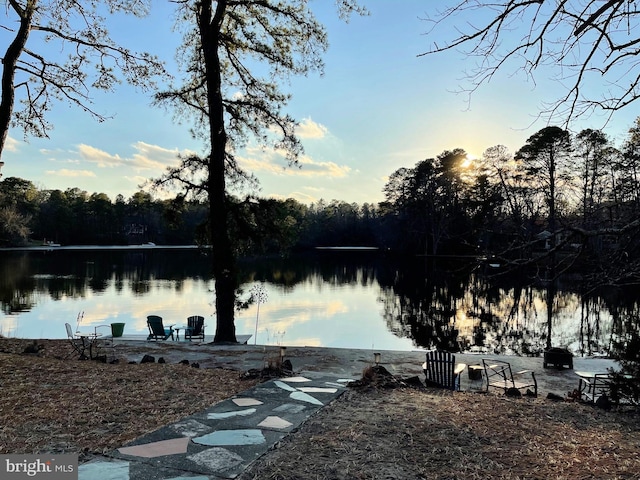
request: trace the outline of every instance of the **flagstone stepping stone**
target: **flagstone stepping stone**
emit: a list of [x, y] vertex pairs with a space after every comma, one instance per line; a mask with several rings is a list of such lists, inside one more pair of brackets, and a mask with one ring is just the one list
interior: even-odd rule
[[293, 387], [281, 381], [275, 381], [274, 384], [280, 388], [287, 391], [296, 391], [296, 388]]
[[258, 427], [265, 428], [280, 429], [284, 429], [289, 427], [293, 425], [292, 423], [285, 420], [280, 417], [276, 416], [267, 416], [264, 420], [257, 425]]
[[166, 480], [210, 480], [210, 477], [206, 476], [191, 476], [187, 477], [183, 476], [178, 476], [180, 477], [173, 477]]
[[237, 405], [243, 407], [248, 406], [252, 406], [261, 405], [264, 403], [261, 401], [256, 399], [250, 398], [235, 398], [231, 400]]
[[119, 448], [118, 451], [122, 454], [146, 458], [151, 458], [168, 455], [177, 454], [183, 454], [187, 452], [187, 447], [190, 441], [188, 437], [180, 438], [166, 440], [145, 444]]
[[129, 480], [129, 462], [123, 461], [118, 461], [108, 462], [98, 461], [80, 465], [78, 469], [78, 480], [92, 480], [96, 479], [105, 480]]
[[292, 399], [309, 403], [316, 405], [320, 405], [320, 406], [324, 405], [321, 401], [310, 395], [304, 392], [298, 391], [290, 393], [290, 398], [293, 398]]
[[281, 389], [277, 388], [275, 388], [275, 385], [272, 385], [271, 388], [265, 387], [258, 387], [252, 392], [256, 395], [261, 397], [266, 396], [273, 395], [281, 393]]
[[[224, 448], [217, 447], [208, 449], [193, 455], [187, 456], [188, 460], [192, 461], [200, 466], [213, 471], [223, 471], [234, 467], [244, 462], [244, 459], [239, 455]], [[210, 477], [203, 477], [208, 480]], [[192, 476], [188, 478], [191, 480]]]
[[218, 446], [247, 445], [255, 445], [265, 443], [266, 440], [261, 430], [257, 429], [239, 429], [237, 430], [219, 430], [200, 437], [193, 438], [192, 441], [201, 445]]
[[177, 423], [172, 426], [173, 430], [186, 437], [194, 437], [211, 431], [213, 429], [209, 426], [195, 420], [191, 420], [182, 421]]
[[325, 385], [327, 385], [331, 387], [335, 387], [343, 389], [345, 388], [345, 385], [343, 383], [331, 382], [325, 382]]
[[334, 388], [314, 387], [299, 387], [298, 390], [308, 393], [336, 393], [338, 389]]
[[305, 377], [284, 377], [280, 379], [280, 380], [284, 382], [291, 383], [300, 383], [308, 382], [312, 381]]
[[272, 409], [275, 412], [282, 412], [291, 413], [293, 414], [302, 412], [306, 407], [306, 406], [298, 404], [286, 403]]
[[256, 408], [251, 408], [249, 409], [241, 410], [237, 411], [219, 412], [209, 413], [207, 416], [208, 419], [213, 420], [219, 420], [226, 419], [239, 416], [247, 416], [257, 412]]

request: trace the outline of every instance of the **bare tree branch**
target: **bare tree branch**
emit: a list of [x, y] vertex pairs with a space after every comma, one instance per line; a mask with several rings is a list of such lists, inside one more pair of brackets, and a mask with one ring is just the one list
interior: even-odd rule
[[[583, 2], [540, 0], [505, 0], [497, 2], [462, 0], [424, 20], [432, 24], [426, 36], [439, 34], [450, 38], [443, 44], [436, 43], [420, 57], [455, 50], [479, 60], [477, 66], [465, 74], [469, 86], [464, 89], [469, 95], [491, 80], [499, 71], [522, 72], [532, 79], [541, 67], [555, 69], [562, 93], [544, 106], [542, 114], [550, 121], [560, 121], [566, 125], [578, 116], [588, 115], [597, 110], [613, 113], [634, 102], [640, 94], [638, 69], [640, 37], [637, 32], [639, 11], [635, 7], [635, 2], [624, 0], [587, 0]], [[608, 84], [608, 88], [598, 94], [585, 94], [587, 85], [603, 81]], [[519, 38], [517, 32], [525, 32]]]
[[[119, 80], [120, 75], [128, 82], [142, 89], [154, 88], [154, 77], [166, 74], [162, 64], [157, 58], [145, 53], [135, 53], [115, 43], [110, 37], [105, 27], [106, 21], [99, 13], [100, 8], [107, 7], [111, 12], [122, 11], [138, 16], [148, 13], [147, 0], [109, 0], [105, 2], [87, 2], [76, 0], [56, 0], [48, 2], [37, 0], [9, 0], [6, 14], [9, 19], [12, 12], [18, 18], [20, 25], [2, 60], [2, 98], [0, 104], [0, 156], [11, 124], [21, 126], [26, 135], [45, 137], [51, 126], [46, 120], [45, 115], [51, 108], [54, 101], [63, 100], [79, 107], [99, 121], [104, 121], [107, 117], [93, 108], [90, 93], [94, 89], [110, 91]], [[44, 43], [37, 44], [38, 40], [45, 42], [59, 42], [61, 55], [55, 58], [38, 51]], [[19, 98], [22, 108], [13, 110], [18, 89], [21, 93]], [[62, 59], [64, 52], [68, 54], [66, 61]]]

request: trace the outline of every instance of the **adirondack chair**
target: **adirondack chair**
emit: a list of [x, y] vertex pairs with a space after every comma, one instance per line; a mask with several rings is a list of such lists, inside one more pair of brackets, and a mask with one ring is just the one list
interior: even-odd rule
[[426, 361], [423, 365], [423, 370], [425, 374], [427, 386], [432, 386], [454, 390], [460, 390], [460, 375], [466, 367], [465, 363], [456, 364], [454, 355], [448, 352], [440, 351], [431, 351], [426, 353]]
[[503, 389], [506, 394], [509, 389], [525, 390], [530, 393], [530, 388], [533, 388], [532, 396], [537, 396], [537, 381], [535, 377], [535, 372], [528, 370], [524, 370], [516, 372], [512, 372], [511, 366], [509, 362], [490, 359], [492, 360], [483, 359], [483, 363], [487, 385], [487, 392], [490, 387]]
[[190, 316], [187, 320], [187, 328], [185, 329], [184, 338], [190, 340], [194, 338], [204, 340], [205, 335], [204, 330], [205, 332], [204, 317], [202, 316]]
[[149, 335], [147, 340], [165, 340], [170, 337], [174, 340], [173, 331], [173, 325], [169, 325], [168, 328], [164, 328], [162, 317], [155, 315], [151, 315], [147, 317], [147, 323], [149, 330]]

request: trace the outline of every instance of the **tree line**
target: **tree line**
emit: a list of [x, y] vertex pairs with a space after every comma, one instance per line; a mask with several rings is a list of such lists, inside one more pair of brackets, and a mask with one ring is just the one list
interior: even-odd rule
[[[40, 245], [50, 242], [68, 245], [133, 245], [151, 242], [161, 245], [207, 245], [207, 227], [208, 201], [180, 199], [156, 199], [150, 192], [139, 191], [128, 198], [118, 194], [113, 200], [105, 193], [89, 193], [77, 187], [60, 190], [39, 189], [31, 181], [15, 177], [8, 177], [0, 180], [0, 245], [6, 247]], [[298, 249], [310, 248], [321, 245], [364, 245], [375, 246], [375, 225], [378, 219], [378, 207], [373, 204], [361, 205], [334, 200], [330, 202], [319, 201], [310, 205], [305, 205], [292, 199], [234, 198], [228, 200], [232, 206], [228, 221], [235, 253], [239, 255], [282, 254]]]
[[402, 232], [395, 241], [404, 243], [404, 250], [429, 254], [459, 253], [464, 250], [502, 256], [506, 260], [528, 259], [534, 249], [554, 252], [574, 250], [586, 254], [622, 249], [628, 257], [635, 252], [634, 236], [639, 209], [640, 187], [638, 172], [640, 153], [640, 120], [635, 121], [622, 145], [616, 146], [601, 130], [585, 129], [574, 135], [558, 126], [546, 127], [532, 135], [516, 153], [510, 153], [503, 145], [488, 148], [480, 159], [470, 160], [463, 149], [455, 149], [419, 162], [412, 168], [401, 168], [392, 174], [385, 188], [386, 201], [380, 207], [397, 226], [389, 231]]
[[[517, 152], [511, 153], [502, 145], [488, 148], [481, 158], [472, 158], [460, 147], [392, 172], [384, 187], [384, 202], [361, 204], [322, 200], [306, 205], [295, 200], [229, 196], [228, 229], [235, 255], [278, 254], [321, 246], [369, 246], [405, 254], [442, 255], [488, 255], [513, 263], [528, 261], [535, 252], [565, 252], [564, 258], [606, 256], [608, 262], [614, 254], [625, 259], [626, 266], [636, 258], [635, 234], [640, 203], [640, 122], [639, 118], [631, 127], [623, 143], [617, 146], [600, 130], [586, 129], [574, 135], [558, 126], [546, 127], [532, 135]], [[0, 182], [0, 240], [3, 245], [19, 245], [35, 239], [67, 244], [131, 244], [149, 242], [160, 244], [207, 244], [208, 202], [180, 197], [164, 200], [154, 199], [151, 193], [139, 191], [128, 199], [119, 194], [113, 201], [104, 193], [88, 193], [77, 188], [64, 190], [40, 190], [27, 180], [11, 177]]]

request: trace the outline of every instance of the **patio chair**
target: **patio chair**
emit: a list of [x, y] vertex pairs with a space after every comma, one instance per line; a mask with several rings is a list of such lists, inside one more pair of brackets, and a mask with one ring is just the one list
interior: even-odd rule
[[173, 332], [173, 325], [169, 325], [166, 329], [164, 326], [162, 317], [155, 315], [151, 315], [147, 317], [147, 323], [149, 330], [149, 335], [147, 340], [167, 340], [170, 336], [172, 340], [174, 339]]
[[85, 352], [86, 347], [85, 343], [82, 339], [75, 336], [69, 323], [65, 323], [66, 330], [69, 342], [72, 348], [72, 350], [68, 356], [69, 357], [75, 353], [78, 354], [79, 359], [87, 359]]
[[578, 392], [580, 392], [580, 399], [590, 403], [595, 403], [599, 397], [605, 395], [610, 398], [611, 394], [611, 374], [608, 372], [597, 373], [577, 371], [576, 374], [579, 378], [579, 383]]
[[532, 395], [537, 397], [537, 381], [535, 377], [535, 372], [528, 370], [524, 370], [516, 372], [512, 372], [511, 366], [509, 362], [498, 360], [491, 360], [483, 359], [483, 363], [487, 385], [487, 392], [490, 387], [503, 389], [506, 394], [509, 389], [525, 390], [530, 393], [531, 386], [533, 389]]
[[187, 320], [188, 327], [185, 329], [184, 338], [191, 340], [194, 338], [204, 340], [205, 335], [204, 330], [205, 332], [204, 317], [202, 316], [190, 316]]
[[426, 361], [423, 365], [423, 369], [426, 378], [425, 385], [456, 390], [460, 390], [460, 375], [466, 367], [464, 363], [456, 364], [454, 355], [448, 352], [440, 351], [431, 351], [426, 353]]

